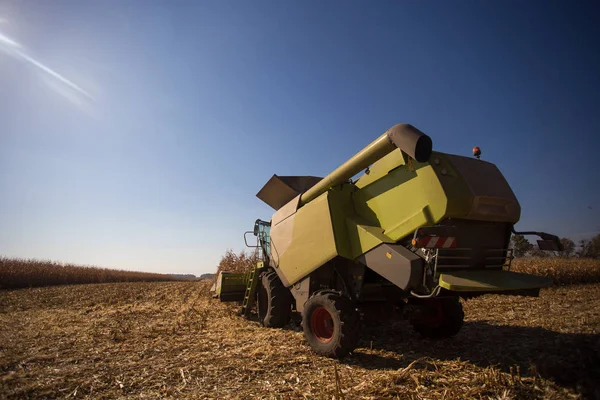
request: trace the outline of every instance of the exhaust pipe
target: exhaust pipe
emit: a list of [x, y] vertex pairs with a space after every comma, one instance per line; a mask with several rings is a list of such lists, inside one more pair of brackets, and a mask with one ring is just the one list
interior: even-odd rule
[[412, 158], [419, 162], [425, 162], [429, 160], [432, 150], [432, 142], [431, 138], [413, 126], [408, 124], [399, 124], [392, 127], [378, 138], [324, 178], [304, 193], [302, 195], [300, 199], [300, 204], [303, 205], [311, 201], [332, 187], [340, 184], [346, 181], [358, 173], [397, 148]]

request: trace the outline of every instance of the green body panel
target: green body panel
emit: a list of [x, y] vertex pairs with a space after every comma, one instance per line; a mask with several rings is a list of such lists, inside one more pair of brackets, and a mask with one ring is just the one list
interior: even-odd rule
[[242, 301], [246, 290], [246, 274], [242, 273], [236, 273], [220, 272], [217, 278], [217, 281], [214, 288], [215, 296], [224, 301]]
[[[395, 147], [394, 137], [384, 134], [316, 184], [279, 208], [273, 216], [271, 230], [271, 258], [278, 275], [286, 286], [292, 286], [336, 257], [356, 261], [366, 253], [383, 243], [408, 245], [409, 240], [418, 228], [448, 223], [458, 225], [472, 233], [463, 235], [463, 243], [468, 243], [475, 257], [481, 258], [482, 251], [506, 249], [511, 227], [520, 219], [520, 206], [509, 185], [495, 165], [481, 160], [436, 152], [418, 162], [400, 147]], [[546, 282], [536, 278], [527, 279], [520, 275], [491, 269], [483, 270], [479, 269], [440, 274], [440, 286], [453, 291], [499, 291], [543, 287]], [[366, 166], [370, 166], [359, 179], [353, 182], [347, 179]], [[485, 232], [500, 232], [489, 236], [490, 240], [479, 240], [478, 228]], [[487, 223], [497, 223], [497, 231], [485, 231]], [[261, 192], [265, 192], [273, 188], [265, 186]]]
[[271, 254], [274, 259], [277, 272], [284, 284], [290, 285], [296, 282], [317, 268], [338, 255], [336, 242], [328, 199], [330, 192], [325, 192], [271, 228]]
[[[392, 240], [397, 241], [414, 232], [418, 227], [432, 225], [439, 222], [446, 214], [448, 199], [438, 178], [432, 167], [426, 163], [418, 163], [413, 161], [412, 165], [404, 164], [400, 150], [391, 153], [382, 160], [383, 168], [376, 163], [370, 170], [369, 174], [360, 178], [356, 185], [358, 189], [354, 196], [356, 213], [382, 228], [384, 234]], [[361, 182], [365, 176], [365, 182]]]
[[[365, 174], [356, 182], [357, 192], [354, 196], [355, 209], [358, 214], [382, 227], [386, 236], [395, 241], [399, 240], [414, 232], [417, 227], [434, 225], [447, 218], [454, 218], [517, 223], [520, 216], [520, 207], [508, 184], [493, 164], [478, 160], [433, 152], [428, 163], [407, 162], [406, 157], [399, 149], [386, 156], [372, 166], [369, 175]], [[463, 173], [454, 165], [461, 163]], [[473, 175], [473, 171], [482, 171], [480, 176]], [[463, 172], [468, 172], [470, 176], [464, 177]]]
[[[327, 262], [338, 256], [350, 259], [354, 259], [383, 242], [390, 243], [395, 242], [385, 235], [382, 228], [355, 214], [353, 210], [352, 193], [347, 185], [333, 190], [329, 190], [301, 208], [294, 214], [272, 228], [271, 235], [273, 246], [273, 251], [278, 253], [276, 264], [279, 276], [285, 284], [293, 284]], [[287, 237], [289, 240], [279, 240]]]
[[[294, 203], [297, 211], [282, 208], [283, 218], [277, 218], [275, 213], [271, 235], [274, 247], [272, 252], [279, 275], [287, 286], [292, 285], [337, 256], [353, 260], [382, 243], [395, 243], [412, 235], [417, 228], [434, 225], [448, 218], [456, 218], [514, 223], [518, 221], [520, 208], [510, 188], [494, 165], [483, 161], [433, 152], [429, 161], [421, 163], [409, 158], [397, 148], [376, 162], [355, 183], [344, 183], [333, 187], [306, 204]], [[463, 172], [481, 168], [485, 175], [465, 178], [454, 164], [461, 164]], [[486, 208], [474, 208], [478, 204], [483, 204]], [[493, 178], [489, 183], [487, 177]]]
[[445, 273], [440, 274], [439, 284], [442, 288], [456, 292], [500, 292], [504, 291], [536, 289], [551, 286], [552, 280], [548, 278], [501, 270], [463, 270]]
[[337, 255], [350, 259], [354, 259], [376, 246], [382, 243], [393, 243], [393, 240], [386, 236], [381, 227], [358, 215], [354, 212], [353, 193], [353, 189], [351, 185], [342, 185], [339, 189], [328, 191], [328, 198], [336, 245]]

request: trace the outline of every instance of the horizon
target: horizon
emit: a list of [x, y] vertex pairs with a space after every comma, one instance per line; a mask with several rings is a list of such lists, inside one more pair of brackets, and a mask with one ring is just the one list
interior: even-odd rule
[[50, 3], [5, 2], [0, 7], [0, 121], [0, 255], [136, 271], [201, 275], [214, 272], [225, 250], [243, 251], [243, 232], [251, 230], [255, 219], [269, 220], [273, 210], [254, 196], [273, 174], [325, 176], [396, 123], [410, 123], [430, 136], [436, 151], [469, 156], [474, 145], [482, 148], [482, 159], [497, 164], [521, 203], [521, 218], [515, 229], [544, 231], [579, 242], [600, 233], [600, 185], [594, 183], [596, 150], [600, 144], [600, 5], [593, 2], [535, 4], [462, 2], [444, 3], [381, 2], [374, 6], [363, 3], [343, 3], [209, 2], [178, 4], [134, 1], [110, 2], [57, 1]]

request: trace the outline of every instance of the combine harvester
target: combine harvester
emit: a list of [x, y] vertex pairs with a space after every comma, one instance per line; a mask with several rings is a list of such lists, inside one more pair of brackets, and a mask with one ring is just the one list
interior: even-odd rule
[[[407, 318], [418, 333], [426, 338], [443, 338], [457, 335], [463, 323], [464, 316], [460, 300], [491, 293], [511, 295], [538, 296], [540, 289], [551, 284], [549, 279], [509, 271], [513, 253], [509, 247], [511, 233], [539, 235], [539, 249], [561, 251], [561, 243], [556, 236], [540, 232], [514, 232], [514, 225], [520, 219], [520, 206], [508, 183], [495, 165], [479, 159], [480, 149], [474, 148], [475, 159], [433, 151], [431, 138], [410, 125], [400, 124], [393, 127], [324, 178], [308, 176], [273, 176], [256, 196], [276, 210], [270, 222], [257, 220], [252, 233], [256, 236], [261, 260], [248, 274], [220, 273], [215, 286], [215, 296], [224, 301], [242, 301], [242, 315], [248, 316], [255, 301], [260, 322], [267, 327], [282, 327], [288, 323], [294, 311], [301, 313], [305, 338], [316, 353], [341, 358], [356, 348], [360, 334], [361, 318], [386, 309]], [[353, 177], [364, 170], [364, 174], [354, 181]]]

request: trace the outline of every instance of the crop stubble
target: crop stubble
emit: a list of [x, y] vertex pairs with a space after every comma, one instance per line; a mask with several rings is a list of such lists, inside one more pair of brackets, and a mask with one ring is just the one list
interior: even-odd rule
[[201, 398], [443, 398], [534, 398], [599, 397], [600, 346], [598, 332], [600, 317], [599, 283], [545, 289], [539, 298], [489, 296], [465, 302], [466, 321], [464, 328], [456, 338], [436, 342], [420, 339], [405, 322], [399, 321], [365, 328], [360, 348], [341, 362], [313, 355], [305, 344], [301, 332], [292, 324], [286, 329], [265, 329], [257, 323], [237, 316], [237, 307], [209, 299], [207, 282], [166, 282], [162, 283], [124, 283], [54, 287], [0, 292], [0, 393], [7, 398], [47, 397], [54, 398], [147, 398], [170, 397]]

